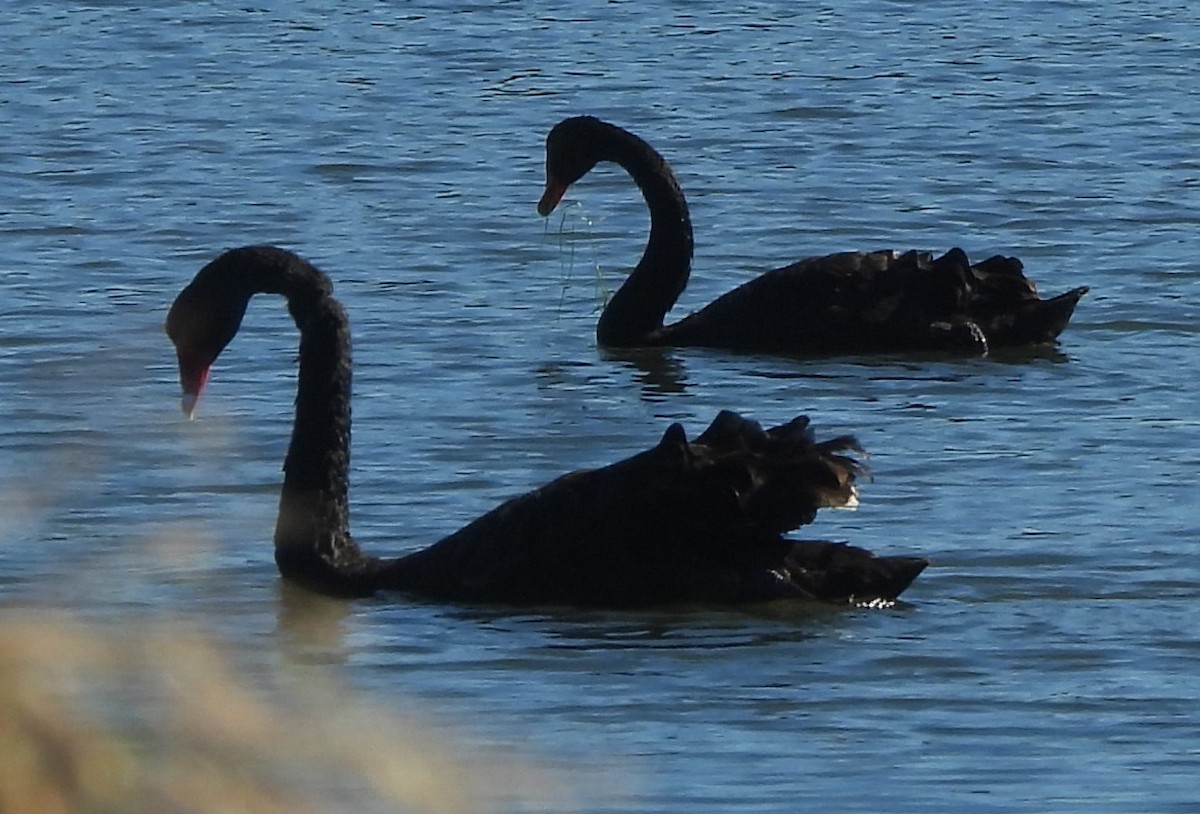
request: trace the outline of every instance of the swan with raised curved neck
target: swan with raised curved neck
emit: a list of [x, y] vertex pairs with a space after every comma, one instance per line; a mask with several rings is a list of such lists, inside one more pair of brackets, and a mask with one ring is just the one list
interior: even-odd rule
[[186, 413], [194, 412], [212, 365], [237, 332], [253, 294], [282, 294], [300, 333], [299, 368], [293, 430], [286, 456], [274, 541], [277, 566], [285, 578], [327, 594], [349, 596], [396, 590], [447, 601], [623, 607], [685, 602], [726, 603], [795, 599], [858, 603], [896, 598], [926, 566], [924, 558], [876, 555], [846, 544], [788, 539], [786, 532], [812, 521], [820, 508], [855, 504], [858, 444], [850, 436], [817, 441], [803, 416], [770, 430], [730, 412], [722, 412], [702, 434], [689, 442], [681, 425], [672, 424], [655, 446], [602, 468], [573, 472], [503, 504], [428, 548], [391, 559], [367, 555], [353, 539], [349, 525], [351, 349], [348, 319], [327, 276], [295, 254], [269, 245], [228, 250], [202, 268], [172, 303], [165, 328], [176, 348]]
[[544, 217], [556, 208], [566, 191], [600, 162], [614, 162], [626, 170], [642, 192], [650, 214], [650, 236], [640, 261], [604, 308], [597, 325], [597, 343], [608, 347], [695, 346], [799, 355], [820, 354], [937, 351], [983, 355], [995, 348], [1053, 343], [1065, 329], [1086, 286], [1042, 300], [1017, 258], [996, 256], [972, 265], [964, 251], [955, 247], [939, 257], [919, 251], [850, 251], [805, 259], [764, 273], [671, 325], [663, 322], [688, 283], [694, 247], [689, 210], [677, 178], [667, 160], [644, 140], [619, 126], [586, 115], [561, 120], [546, 138], [546, 185], [537, 209]]

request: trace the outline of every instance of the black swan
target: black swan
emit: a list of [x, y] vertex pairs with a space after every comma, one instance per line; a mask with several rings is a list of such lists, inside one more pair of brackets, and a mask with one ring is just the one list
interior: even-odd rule
[[722, 412], [705, 432], [689, 443], [681, 426], [672, 424], [655, 447], [600, 469], [574, 472], [507, 502], [427, 549], [391, 560], [364, 555], [350, 535], [348, 495], [351, 371], [349, 324], [328, 277], [292, 252], [266, 245], [230, 249], [205, 266], [174, 300], [164, 326], [177, 351], [185, 412], [191, 415], [216, 358], [237, 333], [250, 297], [259, 292], [282, 294], [300, 332], [299, 368], [294, 427], [285, 460], [274, 555], [282, 576], [328, 595], [355, 596], [395, 589], [447, 601], [625, 607], [682, 602], [723, 603], [798, 598], [857, 604], [896, 598], [928, 564], [924, 559], [900, 556], [880, 557], [846, 544], [785, 539], [783, 533], [813, 520], [818, 508], [855, 505], [860, 448], [851, 436], [816, 442], [805, 417], [769, 430], [729, 412]]
[[537, 208], [543, 217], [553, 211], [568, 188], [603, 160], [621, 165], [641, 189], [651, 216], [649, 240], [641, 260], [604, 309], [597, 327], [598, 344], [611, 347], [654, 346], [702, 346], [754, 352], [801, 354], [943, 351], [983, 355], [997, 347], [1051, 343], [1064, 330], [1086, 286], [1043, 301], [1017, 258], [997, 256], [973, 265], [958, 247], [937, 258], [926, 252], [846, 252], [811, 258], [762, 274], [674, 324], [664, 325], [664, 318], [686, 286], [691, 268], [693, 237], [688, 208], [676, 176], [664, 158], [640, 137], [592, 116], [565, 118], [550, 131], [546, 141], [546, 186]]

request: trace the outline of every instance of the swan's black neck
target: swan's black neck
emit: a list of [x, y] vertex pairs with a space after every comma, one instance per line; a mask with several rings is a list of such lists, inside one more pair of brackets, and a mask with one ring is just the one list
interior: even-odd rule
[[275, 536], [276, 555], [282, 570], [297, 552], [307, 552], [315, 546], [317, 554], [337, 565], [344, 549], [357, 556], [349, 532], [348, 484], [350, 453], [351, 354], [348, 321], [339, 303], [330, 296], [300, 297], [288, 296], [289, 308], [301, 333], [295, 420], [284, 467], [284, 479]]
[[259, 262], [246, 265], [249, 279], [260, 291], [282, 294], [300, 332], [299, 365], [294, 426], [284, 465], [284, 479], [275, 534], [276, 560], [283, 575], [303, 583], [318, 582], [323, 590], [328, 590], [330, 581], [348, 583], [338, 588], [337, 593], [367, 593], [370, 588], [353, 586], [365, 561], [350, 536], [348, 490], [350, 454], [352, 362], [349, 321], [341, 305], [333, 296], [330, 279], [308, 263], [288, 253], [259, 249]]
[[612, 126], [612, 136], [605, 139], [601, 159], [615, 162], [627, 171], [641, 190], [650, 212], [651, 226], [647, 247], [638, 265], [608, 303], [598, 322], [597, 337], [599, 344], [613, 347], [655, 344], [655, 334], [661, 330], [665, 316], [686, 286], [689, 277], [693, 246], [693, 235], [688, 208], [676, 176], [664, 158], [641, 138]]
[[284, 477], [274, 540], [276, 562], [283, 576], [327, 593], [357, 595], [374, 592], [379, 562], [363, 556], [350, 535], [348, 493], [351, 415], [351, 345], [349, 321], [340, 303], [333, 297], [332, 283], [322, 272], [292, 253], [266, 245], [230, 250], [200, 272], [186, 296], [199, 299], [226, 321], [224, 342], [232, 338], [250, 297], [258, 293], [282, 294], [300, 333], [299, 368], [293, 433], [284, 464]]

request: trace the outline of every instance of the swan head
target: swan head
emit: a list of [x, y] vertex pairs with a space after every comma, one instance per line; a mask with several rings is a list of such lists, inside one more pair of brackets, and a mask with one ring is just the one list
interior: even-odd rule
[[592, 116], [579, 116], [565, 119], [552, 128], [546, 139], [546, 183], [544, 192], [538, 204], [538, 213], [543, 216], [550, 214], [558, 204], [568, 188], [589, 172], [598, 163], [609, 158], [606, 152], [611, 144], [613, 135], [620, 129]]
[[237, 279], [236, 270], [230, 263], [230, 253], [226, 253], [204, 267], [187, 287], [182, 290], [171, 306], [164, 327], [176, 350], [182, 394], [181, 406], [188, 419], [192, 418], [199, 398], [208, 381], [212, 364], [238, 331], [249, 299], [249, 294]]

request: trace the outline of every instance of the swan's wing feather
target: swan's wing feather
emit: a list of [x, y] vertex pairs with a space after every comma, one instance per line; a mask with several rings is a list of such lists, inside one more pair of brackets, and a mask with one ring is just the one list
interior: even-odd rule
[[1049, 300], [1039, 299], [1034, 282], [1026, 277], [1019, 259], [997, 255], [973, 266], [964, 251], [954, 248], [939, 256], [917, 251], [845, 252], [801, 260], [757, 277], [662, 331], [661, 344], [704, 345], [773, 352], [816, 353], [893, 348], [899, 350], [958, 350], [985, 354], [991, 346], [1051, 342], [1066, 326], [1085, 287]]
[[731, 412], [722, 412], [700, 436], [690, 443], [680, 425], [672, 425], [656, 446], [609, 466], [568, 474], [532, 492], [509, 501], [430, 548], [399, 561], [411, 582], [413, 568], [422, 572], [418, 582], [445, 598], [516, 603], [633, 605], [692, 600], [724, 600], [805, 594], [787, 580], [787, 555], [792, 544], [781, 535], [811, 521], [820, 507], [854, 505], [856, 479], [862, 472], [857, 441], [849, 437], [814, 443], [806, 418], [768, 430]]

